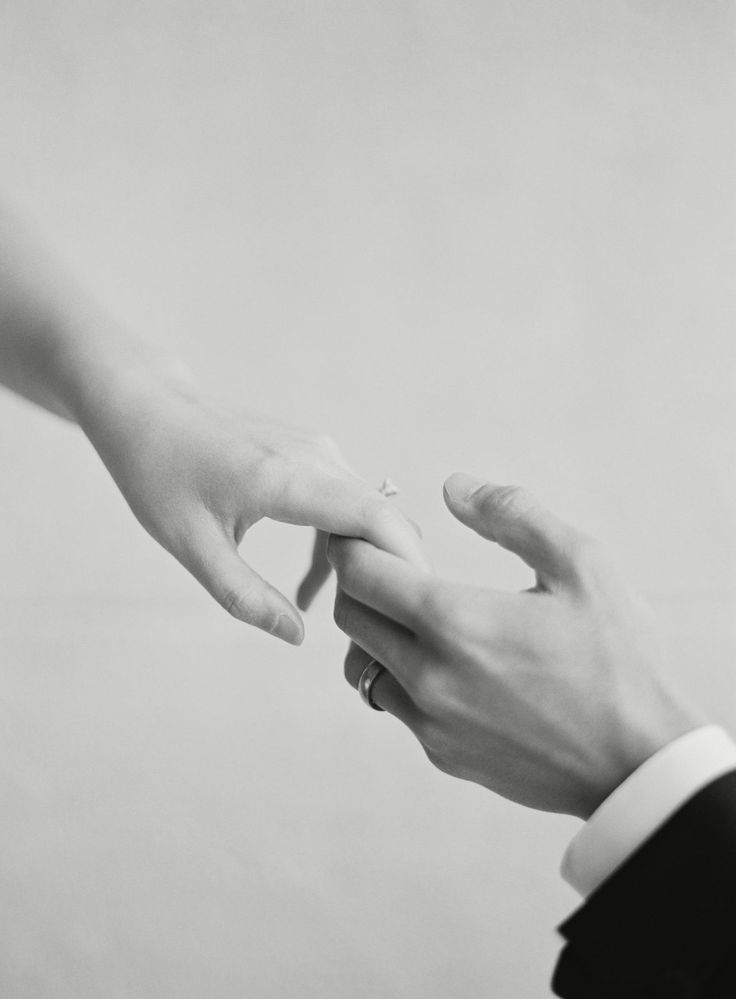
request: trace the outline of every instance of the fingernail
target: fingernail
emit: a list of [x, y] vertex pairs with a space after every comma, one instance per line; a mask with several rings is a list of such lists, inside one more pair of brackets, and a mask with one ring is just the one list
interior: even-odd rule
[[466, 473], [458, 472], [450, 476], [444, 484], [444, 492], [447, 497], [454, 500], [465, 501], [469, 500], [476, 491], [484, 485], [484, 480]]
[[303, 631], [301, 626], [291, 617], [282, 613], [278, 618], [272, 633], [288, 643], [296, 646], [300, 645], [303, 639]]

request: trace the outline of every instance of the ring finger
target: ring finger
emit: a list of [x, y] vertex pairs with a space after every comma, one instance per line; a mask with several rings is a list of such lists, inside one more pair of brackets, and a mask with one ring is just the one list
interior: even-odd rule
[[[372, 683], [370, 691], [371, 700], [384, 711], [391, 714], [410, 727], [416, 716], [416, 709], [408, 694], [392, 674], [386, 666]], [[352, 641], [345, 659], [344, 671], [347, 681], [357, 690], [360, 678], [367, 666], [376, 660]]]

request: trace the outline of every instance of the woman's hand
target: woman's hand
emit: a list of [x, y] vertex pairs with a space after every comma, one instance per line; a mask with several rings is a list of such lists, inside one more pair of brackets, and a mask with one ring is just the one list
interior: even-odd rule
[[326, 532], [362, 537], [420, 565], [426, 564], [421, 545], [412, 528], [380, 492], [353, 474], [332, 440], [300, 431], [253, 412], [238, 411], [200, 393], [182, 366], [118, 328], [63, 272], [19, 221], [0, 208], [0, 384], [84, 428], [141, 524], [182, 563], [229, 613], [297, 645], [303, 638], [303, 623], [293, 604], [240, 559], [237, 548], [248, 528], [263, 517], [318, 528], [312, 564], [298, 592], [299, 607], [306, 608], [331, 571], [325, 556]]
[[609, 793], [653, 753], [700, 723], [696, 715], [681, 705], [659, 675], [664, 657], [646, 609], [629, 591], [602, 546], [556, 518], [521, 489], [494, 486], [456, 474], [445, 485], [445, 499], [453, 514], [477, 533], [517, 554], [536, 571], [536, 586], [518, 595], [449, 583], [364, 542], [330, 538], [328, 556], [337, 571], [339, 588], [334, 615], [339, 626], [353, 641], [345, 666], [346, 677], [354, 687], [371, 657], [387, 668], [372, 687], [373, 701], [403, 721], [419, 739], [431, 761], [443, 771], [481, 784], [512, 800], [540, 809], [588, 817]]
[[300, 589], [300, 606], [306, 607], [331, 570], [325, 558], [325, 532], [363, 538], [419, 566], [427, 563], [415, 531], [391, 503], [351, 471], [333, 440], [292, 428], [257, 413], [237, 410], [202, 396], [186, 379], [128, 372], [123, 368], [106, 382], [104, 393], [86, 393], [76, 415], [139, 521], [154, 538], [188, 569], [231, 615], [297, 645], [303, 640], [303, 625], [299, 613], [286, 598], [239, 557], [238, 547], [248, 529], [263, 517], [318, 528], [312, 567]]

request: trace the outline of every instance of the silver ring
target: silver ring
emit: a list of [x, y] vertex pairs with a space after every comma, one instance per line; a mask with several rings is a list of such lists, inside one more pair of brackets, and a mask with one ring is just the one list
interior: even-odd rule
[[375, 703], [372, 697], [372, 688], [376, 680], [387, 670], [383, 666], [374, 659], [372, 659], [363, 670], [358, 681], [358, 690], [361, 698], [367, 706], [377, 711], [383, 711], [383, 709]]

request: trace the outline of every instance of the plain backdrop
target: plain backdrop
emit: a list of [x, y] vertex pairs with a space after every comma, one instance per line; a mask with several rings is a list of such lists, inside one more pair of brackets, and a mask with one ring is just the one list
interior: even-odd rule
[[[351, 462], [376, 484], [387, 474], [401, 485], [400, 503], [421, 523], [441, 573], [513, 588], [529, 585], [528, 571], [451, 520], [442, 505], [441, 482], [458, 468], [529, 486], [557, 511], [608, 541], [656, 608], [670, 647], [672, 672], [719, 721], [736, 723], [736, 536], [735, 135], [734, 8], [729, 2], [693, 0], [437, 0], [385, 2], [6, 0], [0, 3], [0, 197], [31, 220], [90, 291], [121, 323], [187, 359], [205, 385], [255, 408], [335, 435]], [[391, 718], [367, 712], [341, 676], [345, 642], [331, 623], [331, 592], [308, 615], [306, 644], [296, 651], [229, 619], [136, 524], [81, 432], [3, 393], [0, 408], [0, 990], [7, 999], [530, 999], [545, 996], [558, 944], [553, 928], [577, 903], [557, 869], [577, 821], [522, 810], [432, 770], [412, 738]], [[310, 532], [264, 524], [244, 544], [254, 564], [292, 595], [311, 547]]]

